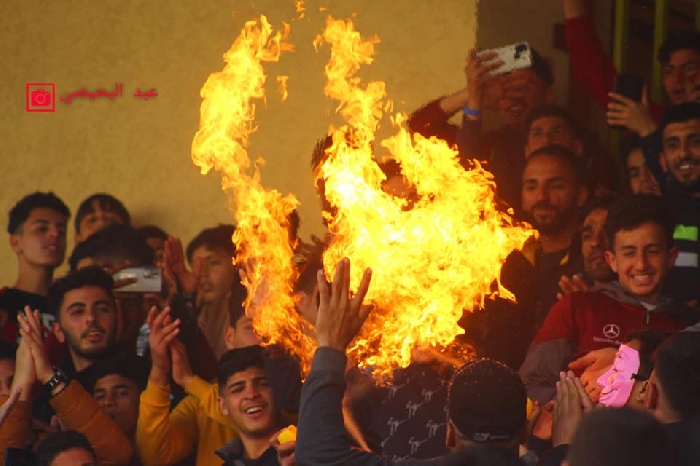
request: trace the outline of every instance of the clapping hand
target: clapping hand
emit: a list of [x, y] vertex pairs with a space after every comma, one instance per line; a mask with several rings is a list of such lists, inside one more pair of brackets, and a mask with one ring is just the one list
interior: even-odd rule
[[570, 444], [580, 421], [584, 414], [592, 410], [593, 405], [588, 397], [584, 388], [579, 379], [575, 377], [573, 372], [560, 372], [560, 380], [557, 384], [557, 391], [553, 413], [554, 417], [552, 429], [552, 445], [555, 447], [566, 444]]

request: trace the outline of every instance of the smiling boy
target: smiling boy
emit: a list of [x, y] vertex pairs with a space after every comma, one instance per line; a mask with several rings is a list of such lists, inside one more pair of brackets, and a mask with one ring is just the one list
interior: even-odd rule
[[700, 300], [700, 241], [698, 233], [700, 229], [700, 103], [690, 102], [671, 108], [662, 118], [659, 129], [662, 135], [662, 150], [659, 156], [659, 162], [667, 177], [665, 199], [667, 204], [677, 210], [678, 222], [673, 234], [674, 245], [679, 249], [678, 257], [669, 278], [665, 292], [687, 302]]
[[239, 432], [239, 437], [233, 440], [216, 452], [224, 460], [226, 465], [242, 464], [260, 466], [275, 466], [279, 464], [276, 450], [269, 443], [280, 428], [279, 413], [265, 370], [262, 348], [256, 345], [230, 350], [223, 355], [220, 361], [218, 378], [219, 388], [219, 405], [223, 414], [231, 418]]
[[553, 306], [537, 335], [520, 370], [520, 374], [528, 389], [528, 395], [535, 400], [546, 403], [553, 397], [559, 372], [566, 369], [568, 363], [575, 358], [595, 349], [618, 346], [630, 332], [650, 327], [673, 333], [686, 327], [696, 320], [695, 313], [682, 302], [675, 302], [663, 296], [662, 291], [666, 275], [674, 264], [678, 251], [673, 245], [674, 222], [660, 197], [652, 195], [635, 195], [618, 200], [610, 209], [606, 221], [606, 230], [609, 242], [605, 257], [612, 270], [618, 274], [618, 281], [598, 286], [587, 292], [570, 293]]

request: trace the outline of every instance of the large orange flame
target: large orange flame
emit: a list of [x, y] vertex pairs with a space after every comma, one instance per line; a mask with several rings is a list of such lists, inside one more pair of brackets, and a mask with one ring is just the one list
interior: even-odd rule
[[[249, 292], [245, 307], [253, 319], [253, 326], [271, 343], [280, 343], [299, 356], [306, 368], [313, 351], [313, 341], [301, 330], [303, 323], [295, 308], [291, 290], [297, 273], [292, 265], [293, 251], [289, 236], [289, 216], [299, 202], [291, 195], [284, 197], [277, 191], [262, 188], [258, 168], [263, 160], [258, 160], [252, 170], [247, 151], [249, 135], [257, 129], [255, 122], [255, 101], [264, 100], [266, 76], [263, 69], [263, 62], [278, 61], [281, 53], [293, 48], [285, 41], [289, 28], [275, 34], [266, 18], [262, 16], [259, 21], [249, 21], [224, 58], [226, 65], [222, 71], [210, 75], [201, 92], [202, 99], [200, 125], [192, 145], [192, 159], [204, 174], [213, 168], [222, 173], [222, 187], [230, 193], [230, 208], [236, 220], [237, 227], [233, 240], [237, 247], [235, 262], [244, 270], [244, 284]], [[280, 81], [286, 95], [286, 77]]]
[[[385, 176], [373, 159], [372, 143], [383, 113], [391, 108], [383, 82], [372, 82], [363, 87], [356, 73], [372, 61], [377, 38], [363, 39], [350, 21], [328, 19], [326, 30], [314, 43], [317, 47], [325, 43], [331, 44], [331, 58], [325, 69], [328, 79], [325, 94], [338, 102], [338, 111], [350, 125], [333, 132], [333, 144], [318, 174], [325, 179], [326, 196], [337, 210], [332, 216], [327, 212], [332, 239], [324, 255], [324, 268], [331, 275], [336, 262], [347, 255], [353, 262], [352, 286], [357, 287], [362, 269], [372, 267], [375, 273], [367, 300], [377, 307], [351, 350], [361, 364], [375, 367], [375, 376], [387, 375], [393, 367], [409, 365], [415, 346], [447, 346], [461, 331], [457, 323], [464, 309], [471, 310], [489, 296], [508, 252], [521, 247], [532, 232], [527, 226], [515, 225], [509, 215], [496, 209], [492, 176], [477, 163], [468, 171], [459, 164], [456, 152], [441, 141], [411, 135], [402, 127], [403, 115], [392, 118], [398, 133], [380, 144], [400, 163], [406, 179], [415, 189], [418, 199], [413, 203], [386, 193], [381, 189]], [[193, 140], [192, 157], [204, 174], [213, 168], [221, 172], [223, 188], [231, 194], [230, 207], [239, 225], [233, 239], [237, 247], [236, 263], [244, 270], [249, 297], [246, 304], [256, 329], [272, 343], [279, 343], [300, 358], [307, 369], [314, 346], [294, 305], [291, 293], [297, 271], [292, 267], [293, 249], [288, 237], [289, 215], [298, 203], [295, 198], [261, 187], [256, 163], [252, 169], [247, 151], [249, 135], [256, 130], [254, 101], [265, 99], [263, 62], [277, 61], [283, 51], [292, 50], [285, 40], [287, 31], [275, 34], [264, 16], [258, 21], [249, 21], [225, 57], [225, 70], [211, 75], [203, 87], [200, 129]], [[287, 77], [278, 78], [285, 97]], [[505, 296], [511, 295], [498, 284], [498, 292]]]
[[[387, 376], [396, 365], [405, 366], [410, 363], [412, 350], [418, 346], [446, 346], [463, 331], [457, 324], [464, 310], [472, 310], [492, 294], [493, 283], [498, 280], [502, 263], [511, 251], [522, 246], [532, 232], [527, 226], [515, 225], [509, 215], [498, 210], [494, 198], [493, 177], [476, 162], [468, 171], [460, 165], [456, 152], [443, 141], [410, 135], [402, 125], [404, 117], [398, 114], [394, 119], [398, 134], [381, 143], [401, 165], [404, 176], [417, 192], [418, 200], [410, 206], [406, 200], [384, 193], [381, 183], [386, 178], [372, 157], [372, 142], [386, 104], [384, 82], [374, 82], [362, 87], [360, 78], [355, 75], [362, 65], [372, 63], [376, 38], [363, 40], [350, 21], [329, 19], [324, 33], [315, 42], [316, 47], [326, 41], [331, 47], [331, 57], [326, 67], [327, 81], [325, 94], [339, 102], [338, 109], [349, 125], [334, 132], [333, 144], [319, 173], [325, 180], [326, 197], [337, 210], [332, 216], [326, 212], [332, 239], [324, 255], [324, 268], [329, 275], [341, 257], [349, 257], [353, 266], [351, 286], [356, 289], [364, 268], [371, 267], [374, 272], [367, 300], [376, 307], [350, 351], [363, 365], [374, 367], [377, 377]], [[498, 285], [500, 295], [513, 297], [508, 291]]]

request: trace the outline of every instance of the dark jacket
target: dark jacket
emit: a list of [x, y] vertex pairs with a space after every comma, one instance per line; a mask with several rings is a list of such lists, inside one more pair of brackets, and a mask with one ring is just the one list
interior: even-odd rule
[[501, 284], [515, 295], [515, 301], [498, 298], [486, 302], [484, 310], [464, 317], [462, 324], [466, 328], [467, 336], [476, 347], [481, 356], [499, 360], [517, 371], [522, 363], [533, 338], [553, 304], [557, 301], [558, 283], [562, 275], [570, 276], [583, 270], [580, 248], [572, 252], [563, 251], [546, 255], [542, 254], [539, 242], [531, 238], [522, 249], [514, 251], [507, 257], [501, 270]]
[[298, 466], [315, 466], [319, 465], [336, 466], [387, 466], [391, 465], [424, 466], [437, 464], [435, 460], [418, 460], [410, 459], [399, 461], [394, 461], [376, 454], [353, 449], [351, 440], [345, 430], [342, 412], [342, 401], [345, 388], [345, 377], [346, 357], [343, 352], [322, 346], [315, 353], [311, 369], [302, 388], [295, 458]]
[[469, 447], [449, 455], [428, 460], [407, 459], [396, 461], [376, 454], [354, 449], [344, 426], [341, 403], [345, 389], [345, 370], [347, 359], [343, 352], [327, 347], [321, 347], [316, 350], [310, 371], [302, 389], [295, 456], [297, 466], [454, 466], [473, 463], [475, 457], [484, 458], [500, 458], [499, 464], [519, 464], [517, 458], [509, 458], [503, 463], [504, 454], [494, 447], [483, 445]]
[[674, 209], [677, 220], [677, 224], [674, 233], [674, 246], [678, 248], [679, 254], [674, 267], [670, 270], [666, 278], [664, 293], [682, 302], [688, 302], [694, 300], [700, 300], [700, 198], [693, 197], [681, 191], [670, 181], [665, 198], [669, 206]]
[[675, 458], [679, 466], [686, 466], [697, 465], [700, 460], [700, 420], [687, 420], [663, 425], [671, 443]]
[[215, 452], [216, 454], [224, 460], [223, 466], [279, 466], [276, 450], [272, 447], [271, 447], [264, 451], [260, 457], [254, 460], [244, 459], [245, 450], [241, 440], [236, 438]]
[[446, 425], [447, 386], [453, 371], [451, 367], [446, 367], [436, 364], [412, 362], [408, 367], [395, 369], [391, 382], [385, 386], [377, 386], [371, 376], [354, 377], [359, 383], [346, 376], [349, 388], [345, 395], [346, 403], [350, 403], [353, 414], [370, 448], [396, 460], [408, 457], [425, 459], [437, 457], [448, 453], [445, 445]]

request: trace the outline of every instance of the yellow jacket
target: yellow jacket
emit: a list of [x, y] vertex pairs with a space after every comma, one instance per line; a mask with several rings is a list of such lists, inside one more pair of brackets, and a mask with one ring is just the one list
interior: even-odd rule
[[184, 459], [197, 448], [196, 462], [197, 466], [220, 466], [223, 462], [214, 452], [239, 435], [231, 419], [221, 414], [218, 405], [218, 385], [210, 384], [195, 376], [192, 381], [186, 388], [188, 395], [170, 412], [170, 387], [155, 384], [149, 380], [146, 389], [141, 393], [139, 417], [137, 424], [136, 439], [137, 451], [144, 466], [165, 466], [172, 465]]

